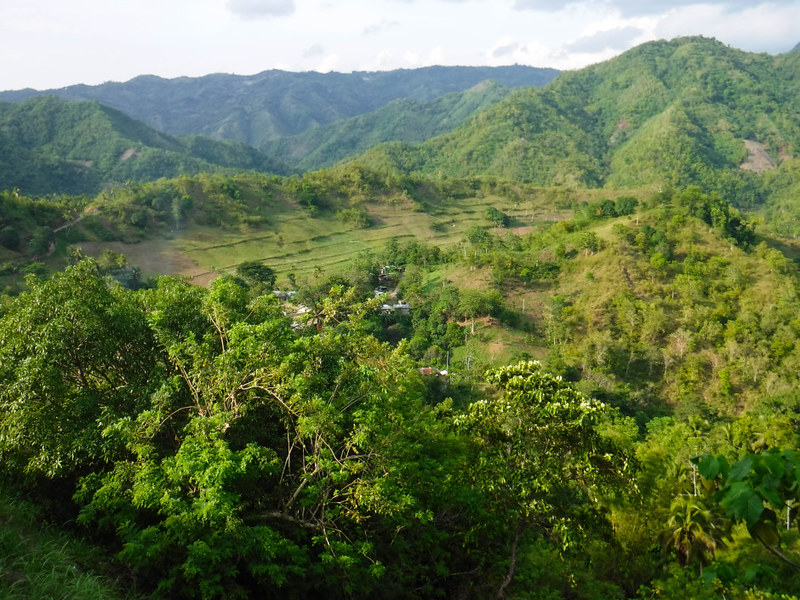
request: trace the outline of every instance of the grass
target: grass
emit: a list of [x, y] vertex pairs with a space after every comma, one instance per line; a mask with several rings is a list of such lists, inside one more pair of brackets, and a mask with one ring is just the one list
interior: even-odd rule
[[5, 600], [56, 600], [61, 599], [102, 600], [126, 599], [131, 600], [135, 597], [109, 578], [98, 573], [96, 568], [106, 563], [101, 550], [43, 523], [39, 509], [32, 504], [20, 498], [0, 481], [0, 599]]
[[[261, 261], [277, 271], [280, 286], [283, 278], [291, 272], [299, 279], [308, 278], [320, 270], [327, 275], [339, 271], [359, 253], [365, 250], [380, 251], [390, 239], [417, 240], [447, 248], [457, 245], [469, 229], [475, 226], [488, 227], [485, 211], [491, 206], [508, 215], [514, 232], [523, 234], [571, 216], [572, 210], [558, 207], [569, 203], [615, 197], [624, 192], [607, 190], [575, 190], [530, 188], [516, 198], [490, 194], [464, 198], [449, 198], [437, 204], [426, 204], [423, 211], [417, 203], [398, 197], [379, 202], [364, 203], [373, 225], [365, 229], [358, 229], [338, 220], [332, 212], [313, 215], [291, 203], [276, 205], [265, 220], [269, 225], [225, 229], [194, 224], [167, 237], [158, 237], [138, 243], [108, 242], [98, 241], [80, 244], [89, 255], [98, 255], [106, 247], [128, 255], [129, 263], [141, 267], [146, 275], [161, 273], [188, 277], [196, 283], [206, 284], [220, 273], [230, 272], [243, 261]], [[65, 252], [59, 242], [59, 256]]]

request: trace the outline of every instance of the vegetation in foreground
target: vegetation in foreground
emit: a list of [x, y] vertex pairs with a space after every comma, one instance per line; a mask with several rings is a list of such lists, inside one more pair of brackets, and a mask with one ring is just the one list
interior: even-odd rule
[[[389, 243], [380, 262], [406, 265], [400, 288], [416, 305], [411, 317], [381, 314], [372, 293], [369, 256], [347, 274], [300, 290], [311, 311], [295, 321], [264, 287], [275, 275], [252, 264], [238, 271], [243, 279], [220, 277], [207, 291], [167, 277], [136, 291], [114, 284], [92, 261], [82, 261], [47, 279], [28, 278], [29, 291], [6, 303], [2, 320], [0, 453], [6, 474], [22, 486], [56, 480], [82, 527], [102, 541], [145, 590], [158, 596], [219, 597], [276, 594], [287, 597], [486, 597], [545, 598], [704, 597], [763, 598], [797, 595], [794, 563], [800, 552], [796, 530], [798, 405], [791, 368], [798, 333], [780, 311], [796, 312], [797, 269], [780, 253], [758, 242], [751, 224], [719, 197], [690, 188], [675, 196], [655, 195], [643, 209], [634, 197], [584, 205], [573, 218], [527, 238], [500, 236], [478, 226], [452, 255], [419, 244]], [[546, 367], [527, 361], [492, 369], [482, 382], [473, 323], [485, 315], [514, 323], [502, 292], [529, 290], [544, 310], [529, 329], [534, 353], [539, 339]], [[442, 269], [469, 269], [473, 280], [487, 274], [497, 289], [425, 284]], [[417, 367], [446, 362], [452, 373], [448, 378], [422, 375]], [[627, 277], [627, 289], [611, 284]]]

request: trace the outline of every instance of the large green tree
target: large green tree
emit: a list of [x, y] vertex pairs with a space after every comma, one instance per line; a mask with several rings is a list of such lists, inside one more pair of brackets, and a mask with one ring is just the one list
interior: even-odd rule
[[509, 555], [507, 572], [496, 595], [502, 598], [512, 584], [519, 558], [519, 545], [527, 532], [536, 532], [564, 551], [583, 546], [589, 531], [606, 528], [604, 500], [612, 487], [623, 485], [628, 458], [619, 446], [601, 433], [601, 424], [610, 417], [610, 409], [600, 402], [590, 399], [545, 370], [536, 362], [523, 362], [488, 372], [487, 381], [498, 389], [498, 393], [489, 398], [474, 402], [455, 422], [460, 431], [474, 440], [474, 454], [468, 471], [472, 482], [489, 496], [494, 519], [485, 521], [495, 525]]

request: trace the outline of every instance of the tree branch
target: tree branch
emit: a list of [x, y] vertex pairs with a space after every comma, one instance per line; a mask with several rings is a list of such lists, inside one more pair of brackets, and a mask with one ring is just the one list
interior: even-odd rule
[[320, 532], [324, 532], [324, 527], [319, 523], [297, 518], [285, 513], [277, 511], [273, 511], [260, 515], [256, 515], [252, 518], [256, 521], [265, 521], [276, 520], [288, 522], [298, 526], [304, 529]]
[[794, 562], [776, 548], [766, 543], [757, 533], [754, 537], [771, 553], [779, 559], [790, 566], [799, 571], [800, 571], [800, 565]]

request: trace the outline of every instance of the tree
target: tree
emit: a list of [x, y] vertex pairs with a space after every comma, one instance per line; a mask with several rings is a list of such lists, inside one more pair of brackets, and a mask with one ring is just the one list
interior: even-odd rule
[[496, 290], [490, 290], [486, 292], [472, 289], [468, 289], [461, 292], [459, 300], [459, 309], [463, 317], [471, 319], [471, 332], [474, 333], [474, 321], [477, 316], [495, 314], [502, 308], [503, 299], [501, 294]]
[[507, 227], [510, 221], [509, 216], [494, 207], [488, 207], [485, 212], [485, 218], [497, 227]]
[[400, 596], [403, 590], [430, 585], [431, 595], [447, 595], [445, 572], [475, 569], [475, 561], [454, 549], [466, 547], [474, 492], [449, 490], [448, 475], [459, 471], [464, 454], [456, 450], [445, 424], [426, 403], [427, 388], [401, 343], [396, 349], [364, 333], [378, 301], [358, 303], [353, 292], [337, 288], [319, 302], [318, 327], [294, 329], [273, 294], [252, 296], [231, 277], [219, 277], [207, 291], [170, 278], [159, 278], [157, 288], [131, 292], [107, 281], [92, 261], [82, 261], [46, 281], [29, 280], [30, 290], [14, 301], [0, 319], [0, 461], [4, 475], [26, 473], [59, 480], [81, 506], [80, 522], [118, 540], [121, 558], [143, 584], [171, 597], [325, 596], [330, 598]]
[[124, 448], [103, 435], [103, 426], [118, 418], [135, 413], [142, 407], [141, 400], [158, 387], [157, 381], [169, 375], [143, 314], [131, 297], [118, 287], [108, 288], [94, 261], [85, 260], [44, 282], [29, 277], [30, 290], [17, 298], [0, 321], [0, 453], [3, 463], [30, 472], [54, 476], [72, 476], [88, 472], [97, 465], [119, 457]]
[[634, 197], [630, 196], [619, 196], [615, 202], [615, 210], [618, 215], [623, 216], [633, 214], [638, 204], [638, 200]]
[[675, 552], [677, 563], [683, 567], [694, 562], [698, 564], [701, 572], [714, 559], [715, 550], [725, 547], [724, 538], [729, 537], [730, 524], [719, 518], [712, 509], [705, 505], [705, 501], [701, 496], [681, 495], [673, 501], [667, 525], [661, 536], [665, 547]]
[[581, 234], [578, 241], [579, 247], [585, 250], [587, 255], [589, 254], [593, 254], [600, 249], [600, 241], [595, 232], [587, 231]]
[[719, 490], [714, 499], [733, 521], [745, 524], [752, 538], [761, 543], [768, 551], [793, 568], [800, 571], [800, 558], [786, 556], [780, 549], [781, 512], [785, 511], [784, 530], [793, 527], [800, 529], [800, 520], [794, 519], [800, 505], [800, 450], [772, 448], [762, 453], [750, 453], [731, 466], [723, 455], [706, 454], [696, 460], [700, 474], [706, 479], [716, 482]]
[[276, 275], [273, 269], [257, 261], [246, 261], [238, 264], [235, 270], [237, 274], [251, 285], [263, 290], [271, 290], [276, 282]]
[[502, 598], [514, 578], [520, 540], [527, 530], [535, 529], [565, 549], [580, 545], [586, 531], [603, 523], [601, 500], [610, 487], [620, 485], [624, 479], [628, 458], [614, 442], [600, 435], [599, 426], [609, 415], [609, 409], [603, 404], [587, 397], [565, 384], [560, 378], [545, 372], [537, 362], [522, 362], [488, 372], [486, 380], [502, 393], [474, 402], [465, 413], [454, 418], [458, 430], [472, 440], [476, 448], [468, 472], [473, 482], [491, 498], [491, 506], [503, 540], [510, 541], [510, 566], [497, 595]]

